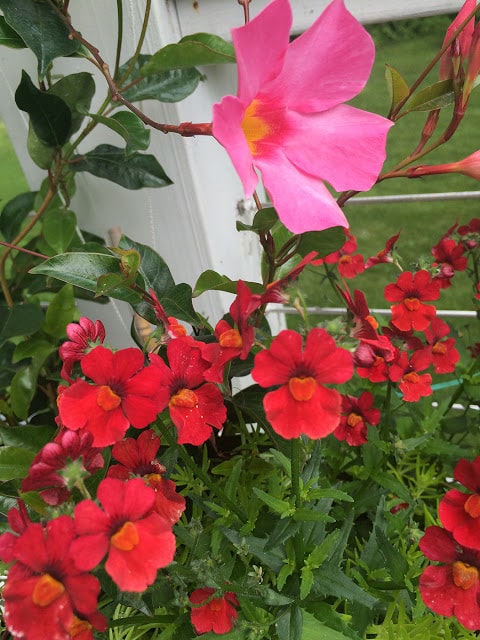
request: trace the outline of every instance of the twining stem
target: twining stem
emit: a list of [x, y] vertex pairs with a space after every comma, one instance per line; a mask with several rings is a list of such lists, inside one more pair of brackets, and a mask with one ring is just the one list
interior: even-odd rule
[[11, 242], [11, 246], [8, 246], [0, 258], [0, 280], [1, 286], [5, 299], [6, 303], [9, 307], [13, 307], [14, 302], [9, 289], [6, 277], [5, 269], [6, 261], [11, 252], [26, 236], [39, 220], [50, 204], [57, 193], [58, 189], [56, 180], [50, 180], [50, 185], [49, 189], [36, 213], [32, 217], [28, 223]]
[[120, 65], [121, 53], [123, 38], [123, 0], [117, 0], [117, 36], [116, 51], [115, 64], [113, 78], [117, 79], [119, 69]]
[[[151, 5], [151, 0], [146, 1], [144, 17], [140, 34], [135, 51], [131, 59], [130, 63], [128, 67], [121, 77], [117, 83], [120, 87], [123, 83], [129, 76], [134, 68], [142, 49], [145, 38], [150, 15]], [[116, 79], [116, 75], [114, 75], [114, 79]]]

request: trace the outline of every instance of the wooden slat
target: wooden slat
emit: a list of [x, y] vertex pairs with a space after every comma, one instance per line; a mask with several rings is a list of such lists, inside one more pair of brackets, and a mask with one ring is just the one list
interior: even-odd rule
[[[229, 37], [230, 27], [242, 25], [243, 13], [236, 0], [176, 0], [176, 8], [181, 29], [183, 35], [204, 31], [217, 34], [225, 38]], [[463, 0], [345, 0], [345, 5], [364, 24], [454, 12], [458, 11], [463, 4]], [[291, 0], [294, 17], [293, 32], [298, 33], [304, 31], [323, 10], [330, 0]], [[270, 0], [252, 0], [250, 7], [252, 16], [256, 14], [268, 4]]]

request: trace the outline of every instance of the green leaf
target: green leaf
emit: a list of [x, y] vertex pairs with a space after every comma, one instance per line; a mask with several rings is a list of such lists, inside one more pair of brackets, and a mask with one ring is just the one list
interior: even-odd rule
[[271, 207], [264, 207], [255, 214], [252, 225], [248, 225], [239, 221], [236, 222], [236, 227], [238, 231], [248, 231], [259, 232], [257, 231], [265, 232], [272, 229], [272, 228], [278, 221], [278, 215], [275, 209]]
[[[196, 297], [207, 291], [217, 290], [232, 293], [236, 293], [237, 281], [232, 280], [225, 275], [220, 274], [212, 270], [207, 270], [200, 275], [194, 287], [193, 296]], [[254, 293], [260, 293], [264, 290], [261, 284], [252, 282], [245, 282]]]
[[[58, 255], [51, 258], [31, 269], [29, 273], [46, 275], [95, 293], [97, 289], [97, 281], [100, 276], [112, 273], [121, 274], [120, 267], [120, 259], [108, 254], [72, 252]], [[141, 296], [127, 288], [115, 290], [115, 298], [134, 304], [141, 300]]]
[[343, 227], [333, 227], [322, 231], [314, 231], [301, 234], [297, 252], [303, 257], [312, 251], [317, 251], [321, 258], [340, 249], [345, 242], [345, 233]]
[[341, 501], [354, 502], [354, 499], [348, 494], [342, 491], [336, 489], [324, 488], [314, 488], [309, 491], [308, 496], [308, 500], [314, 500], [318, 499], [329, 498], [337, 501]]
[[347, 636], [342, 633], [327, 626], [318, 620], [311, 614], [304, 611], [303, 614], [303, 621], [302, 640], [350, 640], [351, 636]]
[[253, 492], [257, 497], [274, 511], [282, 515], [289, 511], [291, 508], [290, 504], [271, 495], [256, 487], [253, 487]]
[[77, 223], [76, 216], [72, 211], [63, 209], [49, 209], [42, 219], [42, 230], [44, 239], [56, 253], [62, 253], [66, 251], [70, 245], [75, 235]]
[[156, 188], [166, 186], [172, 183], [154, 156], [145, 154], [134, 153], [126, 157], [125, 150], [106, 144], [102, 144], [84, 155], [75, 157], [70, 165], [71, 169], [76, 172], [86, 171], [98, 177], [112, 181], [128, 189], [138, 189], [146, 187]]
[[[132, 102], [151, 99], [169, 103], [180, 101], [190, 95], [197, 87], [202, 77], [201, 73], [194, 68], [173, 69], [151, 74], [142, 78], [140, 69], [148, 63], [152, 56], [144, 54], [139, 56], [127, 79], [123, 80], [122, 85], [130, 87], [121, 92], [124, 98]], [[119, 69], [119, 77], [122, 78], [129, 66], [129, 60]]]
[[146, 76], [166, 70], [205, 65], [229, 63], [235, 63], [235, 53], [232, 45], [218, 36], [205, 33], [199, 33], [183, 37], [177, 44], [167, 45], [154, 54], [149, 62], [141, 68], [142, 75]]
[[415, 93], [405, 106], [405, 110], [402, 114], [413, 111], [430, 111], [436, 109], [447, 107], [454, 103], [455, 97], [452, 79], [440, 81]]
[[68, 139], [72, 121], [70, 110], [66, 103], [60, 97], [39, 90], [32, 82], [28, 74], [22, 70], [22, 80], [15, 93], [15, 100], [18, 108], [29, 113], [32, 126], [40, 141], [44, 144], [51, 147], [62, 146]]
[[285, 612], [281, 614], [276, 623], [276, 628], [279, 640], [302, 640], [303, 617], [301, 608], [296, 604], [291, 605]]
[[18, 418], [24, 420], [28, 419], [30, 405], [34, 397], [37, 390], [37, 381], [39, 370], [43, 363], [32, 361], [32, 364], [19, 370], [15, 375], [12, 380], [10, 391], [10, 402], [13, 411]]
[[47, 170], [51, 167], [56, 150], [54, 146], [49, 146], [41, 142], [30, 122], [29, 125], [27, 139], [27, 149], [30, 156], [34, 163], [42, 169]]
[[67, 284], [59, 291], [50, 302], [46, 312], [43, 328], [46, 333], [58, 339], [64, 337], [67, 324], [73, 321], [76, 307], [72, 285]]
[[63, 77], [50, 87], [47, 93], [61, 98], [69, 108], [71, 113], [71, 126], [69, 132], [69, 137], [80, 128], [85, 115], [89, 108], [96, 89], [94, 80], [91, 74], [86, 72], [80, 72]]
[[23, 221], [34, 208], [34, 202], [37, 192], [30, 191], [17, 195], [4, 206], [0, 214], [0, 231], [7, 242], [11, 242], [16, 237], [20, 230]]
[[69, 38], [69, 30], [49, 2], [45, 0], [22, 0], [18, 2], [14, 0], [0, 0], [0, 8], [3, 12], [6, 21], [20, 36], [37, 57], [38, 61], [38, 73], [41, 79], [45, 75], [52, 60], [61, 56], [68, 56], [79, 50], [80, 44], [77, 40]]
[[7, 446], [3, 447], [0, 447], [0, 481], [8, 481], [14, 479], [27, 477], [26, 476], [35, 455], [34, 451], [14, 446]]
[[334, 564], [330, 562], [322, 565], [315, 573], [313, 589], [315, 594], [324, 596], [329, 595], [361, 604], [368, 607], [373, 607], [377, 601], [374, 597], [369, 594], [356, 584], [349, 578]]
[[96, 122], [100, 123], [114, 131], [122, 137], [127, 143], [125, 151], [127, 155], [135, 151], [148, 148], [150, 141], [150, 130], [146, 129], [139, 117], [129, 111], [120, 111], [110, 117], [101, 116], [96, 114], [88, 114], [90, 118]]
[[0, 305], [0, 344], [13, 337], [28, 335], [35, 333], [42, 325], [44, 318], [41, 308], [37, 304], [31, 303], [17, 304], [10, 308], [5, 305]]
[[17, 32], [9, 26], [4, 17], [0, 15], [0, 45], [6, 46], [10, 48], [19, 49], [25, 48], [26, 44]]
[[21, 342], [16, 346], [11, 362], [16, 363], [28, 358], [35, 358], [36, 364], [40, 363], [42, 364], [48, 356], [56, 351], [56, 347], [51, 343], [38, 337], [38, 334]]
[[19, 425], [17, 426], [4, 426], [0, 427], [0, 435], [3, 445], [12, 446], [19, 448], [23, 448], [30, 449], [37, 452], [45, 445], [52, 440], [56, 429], [51, 426], [45, 426], [27, 425], [25, 426]]
[[395, 68], [388, 64], [387, 63], [385, 73], [388, 91], [391, 99], [390, 114], [395, 108], [395, 107], [409, 95], [409, 86], [401, 74]]

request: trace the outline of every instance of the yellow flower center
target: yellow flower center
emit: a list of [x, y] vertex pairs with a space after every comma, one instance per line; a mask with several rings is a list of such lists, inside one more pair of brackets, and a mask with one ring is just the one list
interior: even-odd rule
[[473, 518], [480, 518], [480, 495], [474, 494], [469, 496], [464, 505], [465, 512]]
[[234, 329], [230, 329], [222, 333], [219, 338], [219, 343], [221, 347], [226, 348], [238, 348], [242, 347], [242, 338], [238, 330]]
[[68, 630], [71, 638], [73, 638], [87, 632], [92, 629], [92, 625], [86, 620], [82, 620], [75, 616], [72, 623]]
[[351, 427], [354, 427], [359, 423], [363, 421], [363, 417], [355, 413], [350, 413], [347, 418], [347, 425]]
[[415, 297], [411, 297], [409, 298], [405, 298], [403, 302], [406, 308], [410, 311], [415, 311], [419, 309], [420, 305], [420, 301]]
[[130, 551], [136, 547], [139, 541], [139, 537], [137, 529], [134, 523], [130, 521], [126, 521], [116, 533], [111, 536], [110, 541], [113, 547], [123, 551]]
[[169, 406], [176, 406], [190, 409], [195, 407], [198, 403], [198, 398], [194, 391], [185, 388], [180, 390], [173, 396], [171, 398], [169, 402]]
[[241, 125], [243, 131], [251, 154], [253, 156], [258, 155], [259, 151], [258, 147], [258, 143], [264, 140], [271, 132], [271, 126], [261, 117], [258, 114], [262, 103], [258, 100], [254, 99], [246, 110]]
[[34, 587], [32, 595], [33, 603], [41, 607], [46, 607], [48, 606], [64, 593], [65, 589], [64, 585], [48, 574], [42, 574], [37, 581]]
[[442, 355], [446, 353], [447, 352], [447, 348], [445, 344], [441, 342], [437, 342], [433, 345], [432, 350], [432, 352], [436, 354], [440, 354]]
[[456, 586], [464, 590], [468, 590], [477, 582], [479, 574], [478, 569], [475, 567], [459, 561], [455, 561], [452, 566], [453, 576], [453, 580]]
[[294, 399], [301, 402], [310, 400], [314, 394], [317, 386], [316, 380], [312, 377], [293, 377], [289, 379], [288, 384], [289, 390]]
[[103, 385], [98, 388], [97, 403], [100, 407], [106, 411], [110, 411], [117, 408], [121, 403], [121, 399], [108, 385]]

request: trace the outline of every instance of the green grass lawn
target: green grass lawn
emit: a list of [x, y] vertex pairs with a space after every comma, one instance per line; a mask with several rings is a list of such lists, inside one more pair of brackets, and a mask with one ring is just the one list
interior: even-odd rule
[[[407, 266], [417, 264], [423, 256], [430, 256], [431, 247], [454, 222], [467, 223], [471, 218], [480, 216], [480, 200], [468, 200], [366, 205], [347, 204], [344, 210], [358, 241], [358, 250], [366, 258], [382, 249], [387, 238], [402, 230], [397, 248]], [[426, 35], [404, 38], [400, 41], [390, 41], [383, 37], [377, 44], [376, 62], [369, 82], [363, 93], [354, 101], [354, 105], [383, 115], [388, 113], [389, 101], [385, 80], [385, 62], [401, 71], [409, 84], [414, 81], [428, 61], [432, 59], [442, 44], [444, 31], [435, 29]], [[427, 164], [445, 163], [459, 160], [480, 148], [480, 91], [476, 90], [472, 97], [467, 114], [459, 129], [451, 140], [420, 162]], [[480, 190], [480, 183], [464, 176], [452, 174], [444, 176], [433, 176], [412, 180], [403, 178], [387, 180], [377, 185], [367, 194], [360, 194], [356, 197], [379, 195], [406, 194]], [[401, 119], [391, 130], [388, 141], [388, 159], [384, 169], [389, 169], [409, 154], [417, 145], [426, 116], [426, 113], [416, 113]], [[383, 289], [389, 280], [396, 278], [398, 271], [391, 265], [382, 265], [364, 273], [351, 282], [351, 287], [364, 290], [371, 307], [389, 307], [383, 297]], [[471, 285], [465, 274], [456, 273], [454, 286], [443, 292], [438, 308], [457, 309], [470, 308]], [[323, 286], [319, 297], [320, 276], [317, 270], [306, 272], [301, 281], [308, 305], [339, 306], [339, 300]], [[436, 68], [427, 79], [426, 86], [439, 80]], [[448, 123], [452, 108], [446, 108], [442, 114], [441, 123]], [[445, 26], [450, 22], [444, 16]]]
[[29, 190], [28, 185], [8, 136], [4, 123], [0, 120], [0, 212], [8, 201], [18, 194]]

